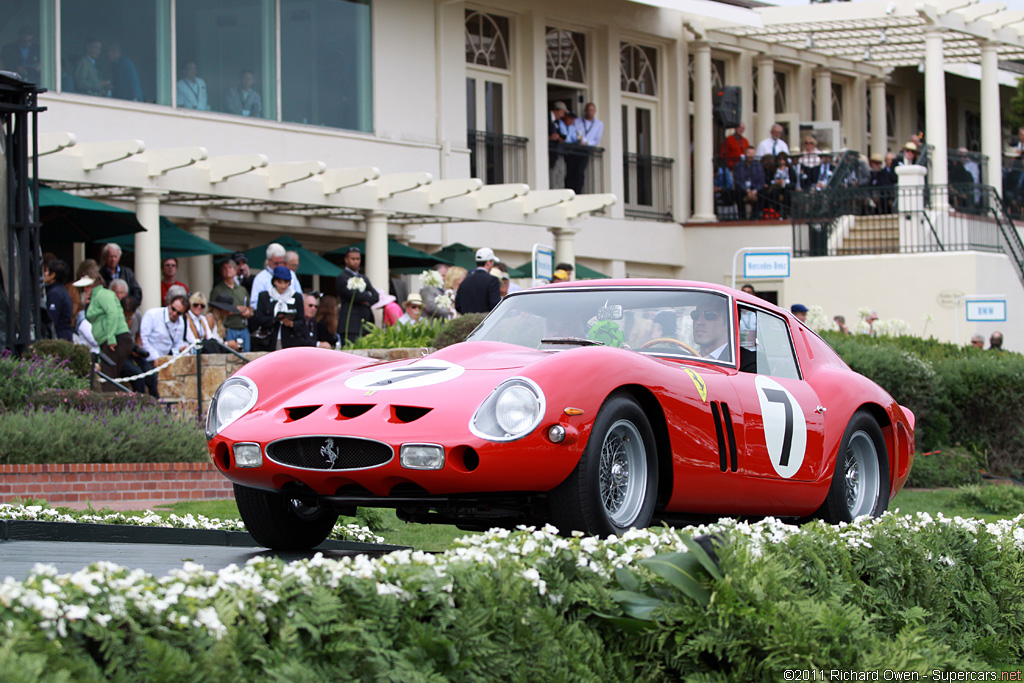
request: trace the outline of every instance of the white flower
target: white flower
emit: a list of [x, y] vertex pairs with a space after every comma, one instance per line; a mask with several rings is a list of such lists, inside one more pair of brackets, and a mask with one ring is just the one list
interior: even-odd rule
[[347, 289], [354, 292], [363, 292], [366, 288], [366, 282], [364, 278], [357, 276], [349, 277], [347, 284]]
[[437, 308], [442, 309], [448, 311], [454, 310], [454, 304], [452, 298], [447, 294], [440, 295], [436, 297], [435, 301]]
[[443, 280], [439, 272], [432, 270], [424, 270], [420, 275], [421, 286], [426, 287], [437, 287], [439, 288], [443, 286]]

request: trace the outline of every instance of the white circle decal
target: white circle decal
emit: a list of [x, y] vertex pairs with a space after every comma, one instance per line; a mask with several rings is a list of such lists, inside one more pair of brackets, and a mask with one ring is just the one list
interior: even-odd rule
[[442, 360], [422, 359], [406, 365], [391, 366], [355, 375], [345, 381], [345, 386], [352, 389], [374, 392], [384, 390], [416, 388], [438, 384], [457, 378], [465, 371], [464, 367]]
[[787, 479], [793, 477], [801, 467], [805, 455], [807, 439], [806, 420], [802, 409], [792, 394], [776, 381], [766, 376], [758, 375], [755, 382], [761, 409], [766, 445], [772, 465], [779, 476]]

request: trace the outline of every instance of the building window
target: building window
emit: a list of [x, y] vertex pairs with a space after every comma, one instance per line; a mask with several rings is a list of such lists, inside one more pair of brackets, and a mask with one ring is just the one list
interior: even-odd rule
[[108, 0], [102, 3], [91, 0], [65, 0], [60, 4], [61, 19], [62, 91], [125, 100], [170, 104], [170, 74], [167, 68], [168, 55], [166, 3], [158, 3], [153, 0]]
[[774, 93], [775, 101], [775, 109], [776, 113], [788, 111], [786, 93], [786, 72], [774, 71], [775, 89]]
[[49, 89], [55, 89], [55, 73], [52, 10], [52, 0], [4, 0], [4, 20], [0, 26], [0, 69], [17, 73], [27, 81], [41, 85]]
[[281, 86], [282, 120], [368, 132], [372, 130], [371, 16], [369, 0], [281, 0]]
[[492, 67], [505, 70], [509, 69], [510, 60], [509, 49], [509, 21], [507, 17], [470, 10], [466, 10], [466, 63]]
[[832, 82], [831, 115], [831, 120], [839, 122], [843, 122], [843, 89], [842, 84]]
[[655, 48], [648, 47], [630, 43], [621, 43], [620, 48], [620, 87], [623, 92], [657, 96], [657, 52]]
[[546, 58], [548, 78], [579, 83], [586, 83], [585, 62], [585, 35], [567, 30], [548, 27], [546, 36], [547, 52]]
[[275, 10], [273, 0], [178, 0], [176, 4], [178, 79], [176, 86], [177, 106], [192, 109], [202, 109], [248, 117], [276, 119], [276, 63], [273, 37], [276, 29], [274, 20]]

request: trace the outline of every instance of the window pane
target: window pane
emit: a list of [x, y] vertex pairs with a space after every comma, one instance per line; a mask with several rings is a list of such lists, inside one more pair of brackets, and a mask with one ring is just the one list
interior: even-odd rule
[[472, 10], [466, 10], [466, 63], [488, 66], [501, 69], [508, 69], [510, 64], [509, 45], [509, 21], [507, 17], [482, 13]]
[[756, 326], [757, 345], [756, 349], [757, 365], [757, 373], [791, 379], [799, 379], [800, 376], [790, 337], [788, 324], [782, 319], [761, 311], [757, 311]]
[[178, 68], [176, 90], [178, 107], [207, 110], [261, 118], [276, 118], [274, 20], [274, 0], [176, 0], [176, 32]]
[[0, 69], [18, 73], [26, 80], [53, 89], [55, 80], [52, 10], [52, 0], [4, 0], [4, 19], [0, 27]]
[[154, 0], [62, 0], [61, 8], [62, 89], [68, 92], [137, 101], [169, 103], [164, 96], [158, 97], [157, 72], [159, 36], [157, 27], [158, 3]]
[[370, 0], [281, 0], [281, 48], [282, 118], [287, 121], [334, 127], [367, 132], [372, 131], [372, 70]]

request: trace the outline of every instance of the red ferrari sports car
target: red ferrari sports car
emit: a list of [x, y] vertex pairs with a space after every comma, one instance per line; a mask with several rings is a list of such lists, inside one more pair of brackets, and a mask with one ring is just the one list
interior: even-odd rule
[[245, 366], [218, 388], [206, 422], [210, 453], [217, 467], [233, 482], [240, 515], [257, 542], [272, 548], [311, 548], [326, 538], [341, 511], [352, 514], [357, 506], [392, 507], [406, 521], [452, 523], [467, 529], [550, 521], [560, 529], [607, 535], [659, 521], [725, 515], [802, 517], [816, 514], [834, 523], [882, 513], [906, 481], [915, 454], [914, 416], [872, 381], [850, 370], [824, 341], [787, 312], [756, 297], [712, 284], [659, 280], [565, 282], [508, 295], [465, 341], [417, 359], [374, 364], [351, 354], [309, 348], [275, 351]]

